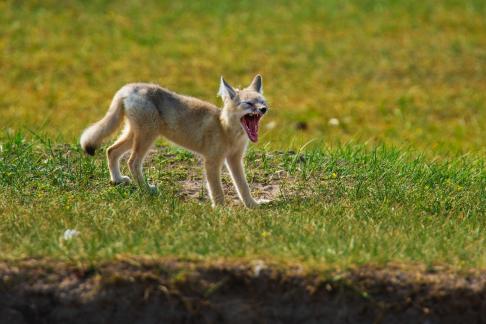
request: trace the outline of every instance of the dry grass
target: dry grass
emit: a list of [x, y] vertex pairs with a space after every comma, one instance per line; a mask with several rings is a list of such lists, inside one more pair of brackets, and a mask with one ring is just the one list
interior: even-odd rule
[[[260, 72], [265, 76], [265, 91], [273, 109], [264, 123], [276, 126], [265, 130], [261, 141], [270, 148], [297, 148], [311, 139], [323, 139], [329, 144], [352, 141], [371, 144], [384, 143], [417, 148], [434, 156], [470, 152], [484, 152], [486, 137], [486, 51], [486, 18], [484, 1], [464, 1], [336, 1], [264, 2], [260, 3], [215, 1], [200, 3], [172, 1], [126, 2], [92, 1], [88, 3], [73, 1], [58, 2], [50, 1], [5, 1], [0, 4], [0, 49], [3, 55], [0, 65], [0, 127], [15, 130], [27, 128], [43, 133], [60, 142], [75, 142], [82, 129], [102, 116], [116, 90], [126, 82], [141, 81], [157, 82], [174, 90], [214, 101], [220, 73], [237, 85], [245, 85], [255, 73]], [[336, 117], [341, 124], [333, 126], [327, 122]], [[295, 126], [299, 122], [308, 126], [305, 131]]]

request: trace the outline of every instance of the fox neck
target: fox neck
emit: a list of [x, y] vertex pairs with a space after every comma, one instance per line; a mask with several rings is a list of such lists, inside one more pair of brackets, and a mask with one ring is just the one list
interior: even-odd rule
[[241, 139], [241, 137], [245, 137], [247, 139], [245, 132], [242, 127], [239, 119], [234, 114], [230, 113], [227, 109], [223, 108], [221, 112], [220, 119], [221, 124], [223, 129], [228, 136], [229, 138], [233, 138], [237, 140]]

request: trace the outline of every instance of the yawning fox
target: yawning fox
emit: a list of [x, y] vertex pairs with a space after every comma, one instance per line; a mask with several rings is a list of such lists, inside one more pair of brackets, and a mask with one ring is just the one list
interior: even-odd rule
[[154, 84], [139, 83], [127, 84], [116, 93], [104, 118], [87, 128], [82, 134], [80, 143], [85, 152], [92, 155], [104, 139], [116, 130], [124, 119], [126, 125], [122, 134], [107, 151], [108, 164], [112, 183], [116, 184], [130, 182], [130, 178], [120, 173], [119, 161], [123, 154], [130, 150], [131, 154], [128, 161], [128, 166], [133, 177], [140, 186], [152, 191], [157, 189], [145, 181], [142, 171], [142, 165], [145, 156], [154, 141], [159, 135], [202, 156], [204, 163], [209, 194], [213, 205], [224, 204], [224, 195], [220, 176], [223, 163], [227, 166], [240, 198], [247, 207], [255, 207], [259, 204], [251, 195], [244, 171], [243, 157], [249, 140], [257, 143], [260, 118], [269, 110], [263, 94], [262, 76], [257, 75], [248, 87], [241, 90], [232, 88], [221, 76], [219, 93], [224, 103], [222, 110], [212, 104], [193, 97], [178, 94]]

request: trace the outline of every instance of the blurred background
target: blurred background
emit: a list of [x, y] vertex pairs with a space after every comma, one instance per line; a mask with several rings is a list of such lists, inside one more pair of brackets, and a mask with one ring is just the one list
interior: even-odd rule
[[270, 114], [263, 121], [259, 146], [271, 149], [296, 149], [310, 141], [315, 145], [334, 145], [351, 142], [375, 145], [383, 143], [423, 151], [437, 156], [471, 152], [483, 154], [486, 141], [486, 0], [404, 1], [332, 0], [320, 1], [132, 1], [1, 1], [0, 6], [0, 138], [18, 130], [45, 134], [57, 142], [75, 143], [83, 128], [102, 117], [116, 91], [126, 83], [138, 81], [154, 82], [177, 92], [199, 97], [219, 105], [216, 95], [221, 74], [234, 86], [246, 86], [257, 72], [263, 74], [265, 94], [271, 106]]

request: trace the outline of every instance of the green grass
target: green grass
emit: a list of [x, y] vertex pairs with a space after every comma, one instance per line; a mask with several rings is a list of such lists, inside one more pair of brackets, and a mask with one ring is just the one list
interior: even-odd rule
[[[15, 130], [24, 127], [48, 134], [58, 142], [75, 142], [83, 128], [104, 114], [114, 93], [125, 83], [137, 81], [157, 82], [176, 91], [197, 96], [215, 102], [219, 78], [222, 73], [234, 85], [246, 85], [257, 72], [264, 74], [266, 95], [273, 109], [265, 122], [276, 121], [276, 128], [263, 130], [262, 140], [274, 149], [297, 148], [312, 138], [323, 138], [329, 143], [366, 142], [371, 145], [384, 143], [414, 148], [442, 155], [484, 150], [486, 143], [486, 6], [483, 0], [454, 1], [353, 1], [328, 0], [324, 1], [208, 1], [202, 2], [182, 1], [88, 1], [3, 1], [0, 5], [0, 71], [0, 127]], [[295, 124], [300, 121], [308, 124], [306, 132], [295, 128]], [[329, 118], [338, 118], [341, 123], [337, 128], [328, 124]]]
[[[46, 257], [91, 261], [111, 259], [120, 255], [167, 256], [195, 258], [262, 258], [282, 262], [301, 262], [305, 265], [347, 266], [366, 263], [383, 264], [390, 262], [408, 263], [445, 264], [455, 268], [486, 267], [485, 239], [486, 219], [486, 169], [482, 159], [465, 156], [450, 160], [434, 161], [395, 149], [383, 147], [369, 150], [361, 146], [345, 146], [325, 151], [314, 149], [299, 153], [287, 152], [251, 151], [246, 161], [251, 182], [269, 181], [273, 174], [285, 171], [287, 180], [283, 182], [280, 196], [269, 205], [257, 210], [235, 207], [212, 210], [206, 199], [200, 203], [196, 200], [184, 201], [178, 198], [178, 181], [182, 180], [199, 165], [191, 155], [181, 150], [169, 149], [167, 154], [156, 154], [148, 166], [148, 177], [159, 185], [160, 194], [153, 196], [144, 194], [132, 186], [109, 186], [105, 159], [101, 153], [94, 159], [84, 156], [77, 146], [54, 146], [47, 140], [29, 141], [18, 135], [3, 142], [0, 163], [0, 252], [3, 258]], [[77, 229], [81, 235], [67, 242], [61, 238], [65, 229]]]
[[[193, 258], [268, 258], [284, 262], [341, 266], [366, 263], [406, 263], [447, 264], [459, 268], [485, 268], [486, 149], [486, 4], [483, 0], [407, 1], [203, 1], [7, 1], [0, 3], [0, 258], [47, 257], [81, 260], [104, 260], [123, 255], [175, 256]], [[161, 154], [148, 164], [148, 177], [159, 184], [160, 194], [150, 197], [129, 186], [109, 186], [106, 164], [100, 152], [94, 160], [84, 156], [76, 144], [83, 128], [103, 116], [115, 91], [125, 83], [136, 81], [156, 82], [176, 91], [215, 102], [220, 74], [236, 86], [246, 85], [256, 73], [263, 73], [265, 94], [272, 108], [262, 124], [260, 143], [252, 147], [246, 161], [251, 182], [268, 183], [284, 170], [280, 197], [268, 206], [252, 211], [237, 207], [212, 210], [206, 201], [178, 199], [181, 181], [192, 175], [189, 165], [199, 166], [191, 155], [181, 150], [169, 149], [172, 155]], [[75, 228], [82, 234], [70, 241], [60, 239], [67, 228]], [[329, 125], [330, 118], [338, 118], [339, 126]]]

